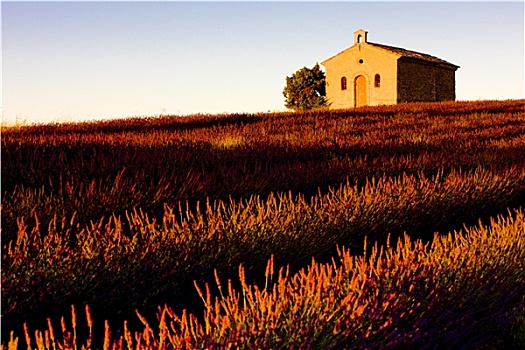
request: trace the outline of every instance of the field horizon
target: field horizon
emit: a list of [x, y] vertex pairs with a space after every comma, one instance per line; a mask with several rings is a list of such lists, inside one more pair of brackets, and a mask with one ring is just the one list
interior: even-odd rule
[[[279, 110], [275, 109], [266, 111], [252, 112], [239, 111], [235, 112], [211, 113], [200, 113], [198, 112], [185, 114], [169, 113], [162, 112], [157, 114], [147, 115], [132, 115], [120, 117], [97, 118], [77, 120], [71, 117], [66, 118], [62, 117], [56, 118], [52, 121], [36, 122], [38, 121], [29, 122], [22, 116], [17, 116], [13, 122], [6, 122], [2, 121], [1, 126], [3, 128], [35, 127], [42, 126], [56, 126], [76, 124], [83, 124], [104, 123], [114, 121], [119, 121], [123, 122], [130, 119], [174, 118], [191, 118], [205, 115], [210, 117], [214, 116], [241, 115], [259, 115], [283, 113], [296, 113], [298, 112], [288, 109], [283, 109]], [[456, 100], [451, 102], [460, 103], [489, 102], [520, 101], [524, 99], [509, 98], [511, 99], [482, 99], [481, 98], [474, 100]], [[393, 106], [397, 104], [391, 104], [393, 105], [369, 106], [359, 107], [348, 109], [339, 109], [342, 110], [354, 110], [362, 108], [389, 106]], [[399, 105], [406, 105], [411, 103], [400, 103]], [[432, 102], [421, 102], [424, 103], [434, 103]], [[416, 104], [420, 104], [420, 102], [416, 102]]]

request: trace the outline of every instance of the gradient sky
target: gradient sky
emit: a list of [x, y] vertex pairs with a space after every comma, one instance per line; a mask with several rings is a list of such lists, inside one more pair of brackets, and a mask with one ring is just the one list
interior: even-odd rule
[[29, 123], [73, 121], [133, 116], [151, 116], [161, 114], [177, 114], [237, 112], [254, 112], [284, 110], [283, 90], [285, 78], [304, 66], [310, 67], [353, 45], [353, 31], [361, 28], [367, 30], [369, 41], [432, 54], [460, 66], [456, 74], [456, 97], [460, 100], [524, 98], [524, 3], [454, 2], [315, 3], [309, 2], [155, 2], [8, 2], [2, 1], [2, 123], [25, 120]]

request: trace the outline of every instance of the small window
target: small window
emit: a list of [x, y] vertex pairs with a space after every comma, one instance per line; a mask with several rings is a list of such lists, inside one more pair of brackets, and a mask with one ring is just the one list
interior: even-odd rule
[[364, 63], [363, 59], [359, 59], [358, 63], [359, 61], [359, 64], [363, 64]]
[[347, 79], [346, 77], [342, 77], [341, 80], [341, 90], [346, 90], [347, 88]]
[[362, 37], [363, 36], [359, 35], [357, 37], [357, 42], [360, 43], [362, 42]]
[[379, 88], [380, 86], [380, 76], [381, 75], [377, 74], [376, 73], [374, 83], [374, 87]]

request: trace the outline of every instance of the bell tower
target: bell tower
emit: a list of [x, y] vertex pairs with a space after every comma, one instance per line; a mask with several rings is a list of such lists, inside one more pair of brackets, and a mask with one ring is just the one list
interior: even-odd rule
[[367, 43], [368, 38], [367, 37], [368, 32], [362, 29], [360, 29], [354, 32], [354, 45], [356, 44], [363, 43]]

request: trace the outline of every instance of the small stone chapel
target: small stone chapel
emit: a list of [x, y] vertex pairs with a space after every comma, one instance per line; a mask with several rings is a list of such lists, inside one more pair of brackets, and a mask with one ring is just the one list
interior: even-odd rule
[[430, 55], [400, 48], [369, 42], [367, 31], [360, 29], [354, 32], [354, 44], [350, 47], [321, 63], [326, 68], [326, 96], [330, 105], [330, 109], [350, 108], [368, 105], [381, 105], [421, 101], [455, 101], [455, 72], [459, 66]]

